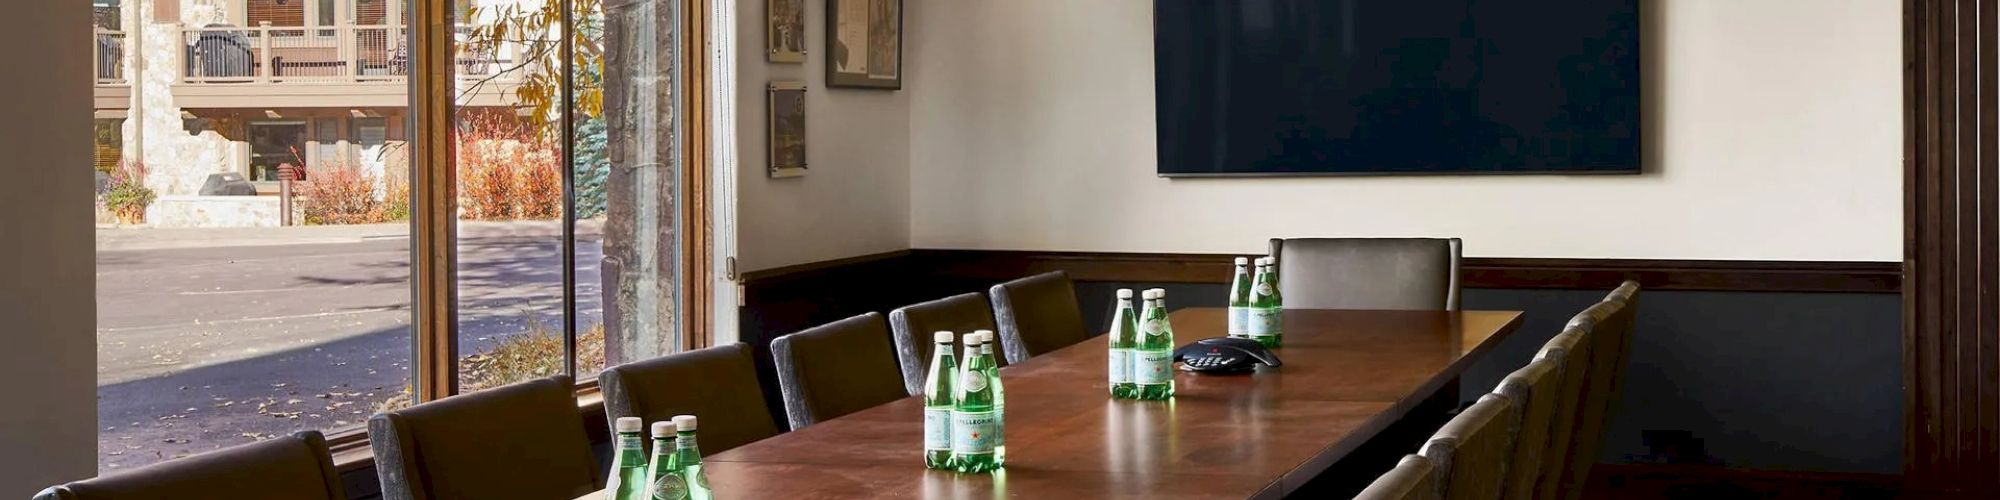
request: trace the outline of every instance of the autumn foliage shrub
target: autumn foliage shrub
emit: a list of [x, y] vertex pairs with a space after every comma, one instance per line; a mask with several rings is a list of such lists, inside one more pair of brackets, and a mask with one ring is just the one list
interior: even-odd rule
[[388, 203], [377, 195], [378, 180], [371, 174], [360, 168], [343, 163], [335, 162], [328, 165], [309, 168], [307, 180], [297, 183], [304, 222], [309, 225], [331, 225], [376, 223], [394, 220], [388, 210]]
[[528, 126], [500, 116], [480, 115], [463, 119], [456, 130], [460, 217], [469, 220], [546, 220], [560, 217], [562, 210], [562, 172], [558, 150], [552, 142], [540, 137]]

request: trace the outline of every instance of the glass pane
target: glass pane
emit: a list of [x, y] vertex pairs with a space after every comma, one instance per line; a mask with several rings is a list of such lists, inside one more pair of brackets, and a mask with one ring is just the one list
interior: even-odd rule
[[[576, 140], [579, 216], [594, 215], [602, 222], [578, 226], [595, 228], [600, 243], [587, 246], [579, 241], [579, 276], [596, 276], [592, 282], [579, 278], [579, 308], [601, 316], [606, 336], [602, 350], [607, 363], [616, 365], [676, 352], [682, 346], [679, 304], [683, 244], [680, 219], [680, 131], [684, 118], [673, 95], [679, 91], [677, 26], [680, 2], [669, 0], [618, 2], [602, 6], [602, 25], [595, 20], [599, 1], [579, 1], [579, 12], [587, 12], [583, 40], [603, 50], [579, 50], [578, 94], [580, 123]], [[601, 215], [587, 214], [584, 207], [594, 208], [600, 198], [603, 208]], [[589, 54], [604, 54], [592, 61]], [[580, 314], [580, 321], [594, 317]]]
[[459, 213], [458, 234], [458, 378], [463, 393], [565, 372], [565, 331], [562, 241], [563, 184], [558, 123], [548, 102], [560, 97], [552, 84], [561, 80], [553, 47], [561, 28], [553, 11], [561, 2], [549, 2], [545, 5], [519, 6], [509, 3], [478, 3], [458, 12], [456, 58], [452, 68], [457, 74], [455, 136]]
[[[363, 170], [334, 162], [314, 162], [305, 182], [295, 184], [292, 217], [279, 212], [283, 201], [274, 186], [254, 186], [247, 181], [275, 179], [274, 165], [301, 162], [309, 141], [348, 140], [340, 121], [358, 111], [393, 124], [407, 119], [406, 105], [355, 109], [355, 100], [400, 95], [409, 85], [401, 75], [351, 85], [352, 94], [299, 91], [317, 82], [211, 82], [188, 79], [181, 51], [112, 51], [115, 66], [144, 72], [130, 79], [174, 85], [130, 86], [122, 81], [79, 82], [97, 89], [95, 117], [130, 116], [97, 121], [97, 167], [105, 173], [97, 197], [97, 355], [100, 469], [109, 472], [310, 429], [333, 433], [358, 430], [373, 412], [406, 404], [411, 362], [408, 190], [388, 187], [407, 183], [407, 152], [402, 141], [376, 140], [378, 169]], [[304, 0], [213, 3], [225, 19], [247, 14], [242, 9], [303, 5]], [[103, 1], [129, 21], [152, 3]], [[126, 58], [150, 58], [142, 65]]]

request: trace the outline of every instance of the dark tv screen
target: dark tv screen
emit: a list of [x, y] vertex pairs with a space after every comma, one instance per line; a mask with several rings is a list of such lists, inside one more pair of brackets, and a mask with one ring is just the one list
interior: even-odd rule
[[1639, 0], [1155, 0], [1156, 109], [1159, 174], [1168, 176], [1435, 173], [1636, 173], [1640, 170]]

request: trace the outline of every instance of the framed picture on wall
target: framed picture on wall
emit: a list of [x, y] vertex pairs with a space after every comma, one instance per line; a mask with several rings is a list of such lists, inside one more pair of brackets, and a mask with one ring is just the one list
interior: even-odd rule
[[900, 89], [902, 84], [902, 0], [827, 0], [827, 29], [826, 70], [828, 87]]
[[767, 31], [768, 61], [775, 63], [804, 63], [806, 56], [805, 21], [805, 0], [767, 0]]
[[804, 82], [771, 82], [768, 92], [768, 142], [769, 174], [772, 178], [795, 177], [804, 175], [807, 167], [805, 97], [807, 88]]

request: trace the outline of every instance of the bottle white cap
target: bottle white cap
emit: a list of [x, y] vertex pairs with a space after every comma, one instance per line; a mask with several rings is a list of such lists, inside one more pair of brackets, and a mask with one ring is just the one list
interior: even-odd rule
[[954, 333], [949, 331], [938, 331], [933, 334], [935, 343], [952, 343], [953, 341]]
[[981, 342], [977, 331], [963, 335], [959, 337], [965, 346], [972, 347], [976, 346]]
[[1143, 292], [1143, 299], [1150, 300], [1162, 298], [1163, 294], [1160, 289], [1149, 289]]
[[674, 435], [677, 429], [677, 425], [671, 421], [664, 420], [662, 421], [657, 421], [651, 424], [651, 435], [655, 437], [665, 437]]
[[1116, 297], [1120, 299], [1129, 299], [1133, 297], [1133, 290], [1126, 288], [1121, 288], [1116, 291]]
[[637, 417], [623, 417], [616, 419], [614, 426], [617, 433], [634, 433], [641, 432], [644, 427], [644, 423], [642, 419]]
[[697, 418], [692, 415], [679, 415], [672, 418], [672, 422], [677, 426], [679, 432], [691, 432], [697, 430]]
[[1245, 265], [1249, 263], [1249, 259], [1245, 257], [1236, 257], [1234, 260], [1234, 264], [1238, 266]]

